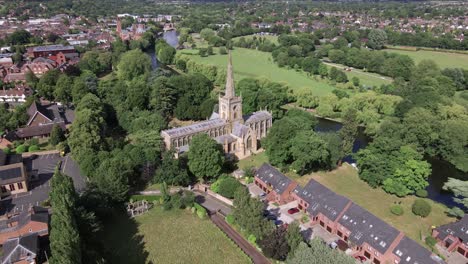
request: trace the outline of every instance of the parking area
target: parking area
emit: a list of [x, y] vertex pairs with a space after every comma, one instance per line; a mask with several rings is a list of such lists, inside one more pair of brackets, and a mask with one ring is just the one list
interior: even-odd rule
[[77, 164], [68, 156], [62, 157], [57, 153], [53, 153], [51, 154], [37, 155], [29, 157], [23, 159], [27, 172], [30, 176], [29, 188], [29, 192], [4, 197], [0, 202], [0, 215], [8, 213], [18, 213], [22, 211], [27, 210], [32, 206], [39, 206], [49, 198], [50, 186], [50, 181], [58, 164], [62, 161], [61, 171], [73, 178], [75, 189], [78, 191], [84, 188], [85, 182], [79, 172]]
[[263, 194], [265, 193], [261, 190], [262, 189], [253, 183], [251, 183], [247, 185], [249, 192], [250, 193], [252, 197], [259, 197]]

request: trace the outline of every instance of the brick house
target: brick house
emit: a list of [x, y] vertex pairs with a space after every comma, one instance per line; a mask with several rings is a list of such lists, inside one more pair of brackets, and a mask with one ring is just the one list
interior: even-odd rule
[[[298, 202], [298, 208], [309, 216], [311, 225], [318, 225], [328, 232], [339, 236], [348, 246], [354, 257], [363, 256], [371, 263], [376, 264], [398, 263], [417, 264], [436, 264], [445, 262], [401, 232], [347, 198], [336, 193], [312, 179], [303, 187], [299, 186], [268, 164], [263, 164], [255, 176], [255, 184], [267, 193], [267, 201], [277, 201], [289, 202], [294, 200]], [[459, 231], [467, 230], [468, 217], [465, 217], [464, 227], [458, 226]], [[293, 187], [292, 191], [287, 192], [284, 186]], [[277, 186], [283, 186], [283, 191], [276, 190]]]
[[28, 178], [25, 167], [23, 163], [16, 163], [12, 164], [0, 166], [0, 193], [1, 197], [7, 196], [13, 194], [28, 192]]
[[44, 137], [48, 137], [50, 134], [54, 125], [59, 125], [64, 132], [66, 129], [66, 124], [71, 122], [73, 120], [68, 120], [66, 112], [62, 110], [55, 104], [46, 105], [42, 105], [36, 102], [33, 102], [27, 111], [29, 119], [25, 127], [18, 129], [7, 134], [7, 138], [11, 141], [18, 139], [26, 139]]
[[0, 244], [2, 245], [10, 238], [20, 237], [29, 234], [36, 233], [40, 236], [44, 236], [48, 235], [49, 213], [47, 209], [40, 207], [34, 206], [28, 211], [24, 211], [18, 214], [11, 216], [4, 216], [4, 219], [0, 219]]
[[35, 58], [41, 57], [48, 58], [51, 56], [56, 56], [60, 53], [64, 54], [69, 57], [77, 57], [78, 53], [77, 52], [73, 46], [67, 46], [63, 45], [58, 45], [39, 46], [28, 48], [27, 52], [28, 56], [29, 57], [34, 59]]
[[280, 204], [284, 204], [293, 201], [293, 199], [291, 195], [297, 184], [281, 173], [269, 164], [265, 163], [255, 172], [255, 179], [254, 183], [259, 187], [267, 194], [266, 199], [271, 202], [276, 202]]
[[432, 236], [437, 239], [439, 245], [445, 248], [450, 252], [454, 252], [455, 251], [462, 255], [466, 258], [468, 258], [468, 216], [466, 213], [461, 220], [455, 222], [440, 226], [432, 230]]

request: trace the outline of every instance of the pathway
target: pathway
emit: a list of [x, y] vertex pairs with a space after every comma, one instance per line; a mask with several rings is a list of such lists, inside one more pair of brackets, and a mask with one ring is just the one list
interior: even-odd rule
[[231, 239], [241, 248], [243, 252], [249, 256], [255, 264], [270, 264], [267, 258], [261, 254], [258, 250], [247, 241], [235, 230], [227, 223], [225, 221], [223, 217], [216, 213], [214, 214], [210, 214], [210, 218], [213, 223], [217, 226]]

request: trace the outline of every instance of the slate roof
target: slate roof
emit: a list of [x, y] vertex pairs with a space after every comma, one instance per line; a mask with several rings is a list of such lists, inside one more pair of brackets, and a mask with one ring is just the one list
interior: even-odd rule
[[441, 240], [444, 240], [449, 234], [453, 236], [457, 237], [460, 239], [468, 246], [468, 214], [465, 214], [463, 218], [461, 220], [451, 223], [437, 227], [436, 229], [439, 233], [437, 237]]
[[342, 196], [335, 193], [321, 184], [314, 180], [310, 180], [307, 185], [303, 188], [296, 188], [294, 191], [299, 197], [307, 202], [309, 206], [306, 210], [310, 213], [315, 216], [319, 213], [321, 213], [334, 222], [338, 217], [339, 215], [350, 201], [350, 200]]
[[23, 163], [15, 163], [17, 164], [12, 164], [8, 165], [0, 166], [0, 185], [4, 185], [18, 182], [25, 181], [26, 179], [26, 174], [25, 169]]
[[415, 264], [431, 264], [444, 263], [443, 261], [439, 261], [435, 259], [431, 256], [431, 252], [426, 249], [413, 240], [405, 236], [395, 248], [392, 253], [400, 258], [400, 263]]
[[258, 111], [248, 115], [246, 115], [242, 118], [244, 118], [245, 124], [255, 123], [256, 122], [265, 120], [272, 119], [272, 115], [267, 111]]
[[226, 124], [225, 120], [221, 119], [217, 118], [219, 119], [213, 119], [199, 122], [186, 126], [174, 128], [166, 130], [164, 130], [160, 133], [169, 135], [171, 137], [178, 137], [192, 134], [201, 132], [206, 131], [210, 129], [217, 128], [224, 126]]
[[270, 164], [264, 163], [256, 172], [256, 177], [257, 177], [264, 182], [271, 185], [275, 192], [279, 194], [279, 195], [283, 194], [283, 193], [292, 182], [290, 179], [277, 170], [272, 166]]
[[[18, 214], [11, 217], [12, 218], [0, 220], [0, 233], [6, 233], [10, 232], [15, 231], [21, 228], [32, 221], [34, 222], [47, 223], [49, 222], [49, 214], [47, 209], [36, 206], [31, 207], [31, 213], [25, 210]], [[10, 226], [17, 221], [17, 225], [10, 227]]]
[[22, 260], [31, 260], [35, 258], [37, 254], [39, 246], [38, 237], [38, 233], [32, 233], [21, 237], [13, 238], [8, 239], [3, 245], [3, 253], [2, 264], [7, 264], [14, 263], [18, 262]]
[[76, 50], [75, 49], [73, 46], [55, 45], [49, 45], [47, 46], [41, 46], [33, 47], [32, 50], [34, 52], [53, 51], [72, 50]]
[[61, 116], [60, 111], [57, 105], [55, 104], [48, 105], [44, 106], [35, 102], [34, 101], [28, 109], [27, 112], [30, 118], [28, 121], [28, 125], [37, 114], [41, 114], [53, 122], [63, 122], [64, 120]]
[[[52, 123], [48, 124], [39, 126], [35, 126], [20, 128], [15, 132], [15, 136], [18, 138], [27, 138], [36, 136], [40, 136], [50, 134], [55, 123]], [[66, 128], [64, 122], [63, 121], [59, 123], [57, 123], [64, 131]]]
[[241, 138], [248, 134], [249, 128], [249, 127], [242, 124], [236, 122], [234, 125], [232, 132], [232, 134], [238, 137], [242, 137]]
[[236, 140], [236, 138], [235, 138], [229, 134], [225, 135], [222, 135], [215, 138], [216, 141], [220, 144], [224, 144], [225, 142], [230, 143], [235, 142]]
[[396, 229], [361, 207], [353, 203], [345, 212], [339, 220], [339, 223], [347, 228], [351, 233], [349, 237], [350, 241], [358, 245], [362, 245], [364, 242], [368, 244], [378, 251], [383, 254], [387, 251], [392, 242], [396, 239], [400, 232]]

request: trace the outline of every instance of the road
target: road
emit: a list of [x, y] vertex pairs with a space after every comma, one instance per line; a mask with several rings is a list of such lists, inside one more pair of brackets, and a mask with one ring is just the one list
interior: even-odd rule
[[217, 226], [232, 240], [240, 247], [242, 251], [250, 257], [255, 264], [268, 264], [270, 263], [266, 257], [262, 255], [259, 251], [246, 240], [235, 230], [227, 223], [225, 222], [224, 217], [220, 216], [220, 215], [215, 213], [210, 216], [211, 221]]
[[194, 192], [197, 194], [195, 200], [196, 202], [200, 204], [204, 207], [209, 211], [215, 213], [213, 212], [221, 211], [222, 214], [226, 215], [230, 214], [232, 210], [230, 206], [227, 205], [213, 197], [205, 194], [201, 192]]

